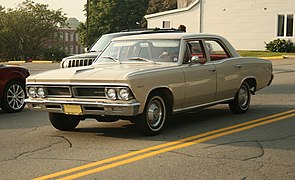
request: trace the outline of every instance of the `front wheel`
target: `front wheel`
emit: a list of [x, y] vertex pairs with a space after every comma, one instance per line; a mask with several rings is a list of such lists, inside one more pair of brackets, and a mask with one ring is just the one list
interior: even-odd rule
[[138, 119], [134, 120], [135, 124], [139, 130], [143, 135], [147, 135], [150, 136], [160, 134], [163, 128], [166, 118], [166, 114], [167, 114], [165, 101], [163, 99], [160, 95], [155, 94], [150, 96], [145, 107], [143, 114], [139, 115]]
[[19, 112], [24, 108], [25, 104], [24, 100], [26, 96], [25, 93], [25, 85], [19, 81], [12, 81], [8, 83], [4, 90], [2, 102], [1, 107], [3, 111], [10, 113], [15, 112]]
[[80, 119], [75, 116], [71, 115], [69, 115], [58, 113], [49, 113], [49, 118], [52, 125], [57, 129], [63, 131], [69, 131], [74, 130], [79, 123], [80, 121]]
[[241, 86], [235, 96], [234, 100], [232, 100], [229, 104], [230, 109], [233, 113], [240, 114], [244, 113], [249, 109], [250, 103], [250, 99], [251, 95], [249, 86], [247, 82], [243, 82]]

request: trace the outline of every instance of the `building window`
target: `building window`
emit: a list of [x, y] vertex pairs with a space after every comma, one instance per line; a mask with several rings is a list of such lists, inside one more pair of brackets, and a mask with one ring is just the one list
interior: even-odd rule
[[73, 45], [70, 45], [70, 54], [74, 54], [74, 49]]
[[278, 25], [277, 36], [284, 36], [284, 15], [278, 15]]
[[65, 37], [64, 41], [67, 42], [68, 42], [68, 37], [69, 39], [68, 32], [65, 32]]
[[70, 41], [73, 42], [74, 40], [74, 33], [72, 31], [70, 34]]
[[61, 34], [60, 32], [60, 39], [63, 40], [63, 36], [64, 37], [62, 32]]
[[66, 45], [64, 50], [66, 54], [69, 54], [69, 47], [67, 46]]
[[163, 21], [162, 26], [163, 28], [170, 29], [170, 21]]
[[277, 36], [284, 37], [294, 37], [294, 14], [280, 14], [278, 15], [277, 26]]
[[293, 29], [294, 25], [293, 27], [294, 20], [293, 19], [293, 15], [287, 15], [287, 25], [286, 29], [287, 33], [286, 31], [286, 36], [293, 36], [293, 31], [294, 27]]

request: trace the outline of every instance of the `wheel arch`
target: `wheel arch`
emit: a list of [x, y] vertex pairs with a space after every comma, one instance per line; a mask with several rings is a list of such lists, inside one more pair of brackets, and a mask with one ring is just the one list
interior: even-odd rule
[[159, 87], [152, 89], [148, 94], [145, 100], [145, 104], [146, 106], [148, 99], [152, 96], [150, 95], [157, 94], [161, 95], [161, 96], [165, 102], [166, 106], [167, 112], [168, 115], [172, 113], [173, 112], [174, 98], [173, 94], [171, 89], [167, 87]]
[[255, 93], [257, 85], [257, 81], [255, 77], [248, 77], [244, 79], [241, 83], [241, 86], [243, 82], [245, 82], [249, 85], [250, 91], [252, 95], [255, 95]]
[[22, 83], [24, 86], [25, 89], [25, 79], [23, 79], [20, 77], [13, 77], [15, 78], [7, 79], [8, 80], [2, 83], [4, 84], [1, 84], [2, 89], [1, 87], [0, 92], [0, 103], [2, 103], [3, 99], [3, 97], [5, 89], [9, 83], [14, 81]]
[[[8, 80], [7, 80], [4, 85], [3, 89], [1, 89], [0, 105], [1, 109], [5, 112], [11, 113], [15, 112], [19, 112], [24, 108], [25, 104], [24, 100], [26, 97], [25, 80], [21, 78], [13, 78]], [[16, 84], [21, 87], [21, 91], [18, 87], [16, 91], [15, 90], [11, 90], [11, 92], [12, 94], [16, 92], [18, 93], [16, 97], [10, 97], [10, 102], [8, 99], [8, 92], [10, 92], [10, 88]], [[13, 105], [9, 104], [11, 103], [11, 101], [14, 101]], [[15, 101], [18, 101], [18, 103], [15, 103]], [[15, 95], [16, 94], [12, 95], [15, 96]], [[21, 93], [23, 94], [20, 94]], [[14, 99], [15, 98], [17, 99]]]

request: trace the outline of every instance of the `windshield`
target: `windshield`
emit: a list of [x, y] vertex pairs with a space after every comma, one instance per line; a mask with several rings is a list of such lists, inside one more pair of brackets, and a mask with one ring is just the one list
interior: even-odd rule
[[180, 40], [176, 40], [170, 39], [171, 40], [163, 39], [154, 39], [150, 40], [134, 40], [114, 41], [110, 43], [110, 44], [98, 58], [95, 63], [106, 62], [129, 62], [133, 61], [152, 62], [154, 63], [159, 62], [177, 62], [179, 54]]
[[100, 37], [93, 45], [90, 49], [89, 51], [92, 52], [101, 52], [107, 45], [112, 39], [113, 37], [105, 35], [104, 35]]

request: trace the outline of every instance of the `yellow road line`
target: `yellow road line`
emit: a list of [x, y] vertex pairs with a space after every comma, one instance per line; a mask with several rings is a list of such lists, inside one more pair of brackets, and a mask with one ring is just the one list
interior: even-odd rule
[[[152, 156], [173, 150], [178, 149], [196, 144], [202, 142], [206, 141], [237, 132], [243, 131], [251, 128], [274, 122], [288, 118], [294, 116], [295, 109], [292, 110], [273, 115], [261, 118], [243, 123], [212, 131], [200, 134], [186, 138], [175, 141], [154, 146], [137, 151], [117, 156], [107, 159], [77, 167], [55, 173], [44, 176], [37, 178], [35, 178], [36, 180], [53, 178], [64, 175], [90, 168], [107, 163], [114, 162], [114, 163], [106, 165], [101, 167], [86, 171], [63, 178], [61, 179], [71, 179], [80, 177], [108, 169], [136, 161]], [[138, 156], [117, 162], [114, 161], [120, 160], [125, 158], [134, 156], [138, 154]], [[140, 156], [139, 154], [144, 154]]]
[[74, 179], [88, 175], [95, 173], [112, 168], [130, 163], [144, 159], [153, 156], [160, 154], [178, 149], [179, 149], [197, 144], [203, 142], [218, 138], [227, 135], [243, 131], [267, 124], [275, 122], [289, 118], [295, 116], [294, 114], [289, 114], [291, 115], [285, 115], [285, 116], [269, 120], [255, 124], [250, 125], [236, 129], [231, 130], [216, 134], [192, 141], [162, 149], [152, 152], [148, 153], [128, 159], [117, 162], [97, 168], [83, 172], [79, 173], [59, 179], [59, 180], [63, 180]]

